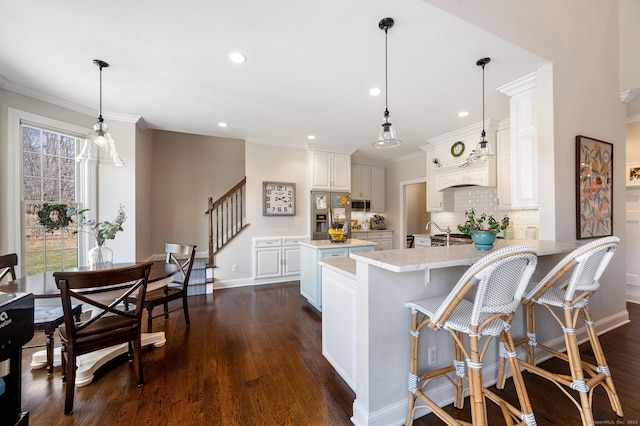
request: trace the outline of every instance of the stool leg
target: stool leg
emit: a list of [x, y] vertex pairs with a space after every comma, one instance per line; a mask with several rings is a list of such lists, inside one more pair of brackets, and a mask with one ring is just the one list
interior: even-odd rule
[[464, 386], [463, 379], [465, 375], [465, 370], [464, 353], [457, 342], [462, 342], [462, 333], [458, 331], [454, 332], [458, 339], [453, 341], [454, 345], [453, 351], [454, 353], [454, 366], [456, 371], [455, 384], [455, 388], [454, 407], [461, 409], [464, 407]]
[[408, 390], [409, 388], [408, 397], [408, 404], [407, 415], [405, 425], [410, 426], [413, 424], [414, 409], [416, 398], [415, 392], [416, 392], [418, 384], [417, 365], [418, 367], [418, 342], [419, 332], [417, 329], [417, 310], [413, 309], [411, 311], [410, 349], [409, 369], [408, 378], [409, 376]]
[[483, 426], [487, 425], [487, 421], [485, 399], [483, 389], [482, 364], [479, 351], [480, 341], [480, 336], [472, 332], [469, 339], [470, 345], [470, 358], [467, 362], [467, 366], [469, 385], [472, 422], [473, 426]]
[[599, 370], [604, 373], [606, 377], [603, 386], [607, 392], [612, 409], [618, 416], [623, 417], [623, 410], [609, 371], [607, 362], [596, 332], [592, 322], [587, 308], [585, 307], [582, 312], [586, 328], [593, 351], [596, 359]]
[[575, 389], [578, 392], [580, 400], [580, 412], [584, 426], [594, 426], [594, 422], [589, 395], [589, 389], [586, 384], [584, 378], [584, 373], [581, 360], [573, 321], [571, 308], [564, 309], [565, 324], [563, 331], [572, 380], [571, 388]]
[[520, 406], [521, 417], [527, 425], [535, 425], [536, 423], [533, 411], [523, 379], [518, 359], [516, 355], [515, 347], [509, 328], [501, 333], [500, 339], [505, 349], [505, 354], [509, 361], [509, 365], [512, 372], [512, 378], [514, 383]]

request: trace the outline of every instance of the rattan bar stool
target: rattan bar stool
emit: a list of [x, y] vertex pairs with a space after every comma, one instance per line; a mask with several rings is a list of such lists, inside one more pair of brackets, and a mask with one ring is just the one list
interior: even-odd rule
[[[592, 410], [592, 395], [595, 387], [601, 384], [607, 392], [612, 409], [621, 418], [623, 413], [604, 354], [588, 309], [589, 299], [600, 286], [599, 281], [615, 252], [619, 241], [618, 237], [606, 237], [595, 240], [576, 249], [563, 258], [542, 280], [529, 291], [523, 300], [526, 311], [527, 336], [516, 341], [516, 346], [528, 344], [527, 361], [519, 362], [524, 368], [549, 380], [555, 384], [574, 402], [580, 413], [583, 425], [594, 425]], [[546, 307], [563, 331], [567, 353], [563, 353], [536, 341], [535, 305]], [[581, 360], [576, 333], [578, 317], [582, 317], [590, 344], [596, 359], [597, 366]], [[570, 370], [570, 375], [551, 372], [536, 366], [536, 349], [541, 350], [543, 355], [551, 355], [567, 362]], [[498, 380], [498, 387], [502, 387], [505, 379], [505, 365], [501, 359]], [[578, 393], [577, 398], [567, 390], [572, 389]]]
[[[420, 400], [448, 425], [469, 424], [458, 420], [445, 411], [426, 395], [426, 386], [436, 378], [444, 377], [454, 385], [455, 391], [454, 405], [458, 408], [463, 408], [465, 379], [470, 395], [472, 425], [487, 426], [486, 397], [500, 406], [507, 424], [518, 424], [535, 425], [535, 419], [523, 381], [510, 332], [510, 325], [515, 312], [518, 307], [537, 264], [537, 253], [535, 247], [523, 245], [515, 245], [491, 252], [473, 264], [463, 275], [449, 294], [407, 303], [405, 306], [411, 309], [411, 323], [408, 407], [406, 425], [412, 425], [415, 410], [424, 406], [416, 406], [416, 400]], [[520, 406], [520, 410], [483, 386], [482, 363], [489, 344], [496, 335], [510, 351], [509, 363], [514, 372], [513, 377]], [[418, 352], [419, 334], [424, 325], [436, 331], [447, 330], [454, 339], [454, 356], [453, 365], [431, 371], [419, 372]], [[463, 299], [474, 288], [476, 294], [473, 302]], [[466, 348], [463, 338], [464, 333], [469, 336]]]

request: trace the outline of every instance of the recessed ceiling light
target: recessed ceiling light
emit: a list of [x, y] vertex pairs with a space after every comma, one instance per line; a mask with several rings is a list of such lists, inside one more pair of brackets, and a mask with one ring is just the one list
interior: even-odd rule
[[372, 96], [379, 96], [382, 92], [383, 91], [379, 88], [375, 87], [371, 89], [370, 88], [369, 94]]
[[232, 62], [237, 63], [242, 63], [246, 62], [247, 59], [246, 56], [239, 52], [233, 52], [229, 54], [229, 58]]
[[315, 135], [309, 135], [308, 134], [307, 139], [311, 140], [315, 140], [316, 136], [315, 138]]
[[228, 126], [228, 124], [224, 122], [220, 122], [219, 121], [218, 126], [222, 128], [227, 128]]
[[461, 117], [465, 117], [469, 115], [469, 112], [467, 111], [462, 111], [457, 114], [457, 116], [463, 118]]

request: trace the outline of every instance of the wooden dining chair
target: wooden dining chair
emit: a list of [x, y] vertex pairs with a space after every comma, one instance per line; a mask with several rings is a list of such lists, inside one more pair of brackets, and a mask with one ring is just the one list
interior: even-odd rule
[[[45, 335], [45, 344], [40, 344], [25, 346], [25, 348], [46, 347], [46, 366], [49, 374], [53, 374], [54, 356], [54, 348], [55, 340], [54, 335], [56, 328], [64, 322], [63, 310], [61, 306], [36, 306], [34, 309], [34, 331], [43, 331]], [[11, 280], [16, 280], [15, 268], [18, 263], [18, 258], [16, 253], [12, 254], [4, 255], [0, 256], [0, 282], [5, 276], [10, 275]], [[73, 309], [75, 317], [79, 320], [81, 315], [82, 305], [74, 304]]]
[[[188, 306], [188, 286], [195, 257], [196, 245], [190, 245], [170, 243], [165, 243], [166, 263], [173, 263], [178, 267], [178, 271], [173, 281], [165, 287], [147, 292], [144, 302], [144, 306], [147, 311], [147, 332], [152, 332], [152, 325], [153, 319], [164, 316], [165, 320], [169, 318], [169, 313], [183, 309], [186, 326], [190, 325]], [[179, 299], [183, 300], [181, 306], [174, 309], [169, 310], [169, 302]], [[153, 309], [158, 306], [163, 306], [163, 312], [156, 315], [153, 314]], [[131, 296], [128, 300], [135, 304], [135, 296]]]
[[[613, 256], [620, 240], [612, 236], [594, 240], [574, 250], [566, 256], [540, 281], [532, 286], [523, 299], [526, 315], [527, 336], [515, 341], [516, 346], [522, 345], [527, 348], [526, 359], [519, 362], [521, 366], [555, 384], [566, 396], [570, 398], [579, 411], [583, 426], [594, 425], [592, 407], [593, 391], [598, 386], [602, 386], [607, 393], [612, 410], [622, 418], [623, 413], [619, 398], [616, 392], [611, 374], [592, 319], [588, 309], [591, 296], [600, 288], [600, 279]], [[558, 324], [563, 333], [566, 349], [566, 354], [536, 340], [535, 306], [544, 307]], [[581, 318], [597, 365], [586, 361], [581, 358], [578, 342], [578, 322]], [[569, 367], [569, 373], [544, 369], [536, 365], [537, 357], [550, 355], [562, 361]], [[506, 375], [504, 361], [500, 360], [497, 388], [503, 388]], [[577, 397], [568, 391], [577, 391]]]
[[[125, 267], [91, 271], [60, 271], [54, 273], [56, 285], [60, 289], [64, 314], [64, 324], [58, 328], [62, 346], [63, 383], [66, 381], [65, 414], [70, 414], [73, 410], [77, 361], [78, 356], [127, 342], [129, 346], [129, 357], [133, 359], [136, 374], [138, 378], [138, 387], [144, 384], [141, 354], [141, 322], [144, 298], [152, 262], [144, 262]], [[92, 310], [91, 318], [76, 323], [72, 306], [72, 299], [81, 301]], [[124, 300], [132, 294], [136, 295], [138, 301], [132, 311], [125, 308]], [[102, 293], [107, 292], [117, 292], [121, 294], [106, 306]]]
[[15, 269], [18, 263], [18, 258], [16, 253], [10, 253], [12, 254], [0, 255], [0, 283], [4, 278], [5, 276], [10, 275], [11, 280], [16, 280], [16, 276]]

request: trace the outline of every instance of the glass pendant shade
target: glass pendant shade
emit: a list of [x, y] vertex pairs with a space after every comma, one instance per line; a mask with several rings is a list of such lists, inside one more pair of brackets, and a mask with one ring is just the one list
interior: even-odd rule
[[87, 136], [85, 140], [80, 154], [76, 157], [76, 161], [88, 161], [95, 162], [100, 165], [124, 166], [124, 162], [120, 158], [117, 152], [114, 139], [108, 131], [108, 127], [101, 118], [94, 124], [93, 129]]
[[100, 108], [98, 120], [93, 126], [93, 130], [88, 134], [85, 140], [80, 154], [76, 157], [76, 161], [85, 161], [94, 162], [101, 165], [124, 166], [124, 163], [120, 158], [117, 152], [115, 142], [113, 138], [108, 131], [108, 127], [104, 122], [102, 115], [102, 69], [109, 66], [109, 64], [99, 59], [94, 59], [93, 62], [100, 70]]
[[395, 130], [392, 125], [385, 116], [385, 122], [381, 125], [381, 129], [379, 135], [377, 139], [373, 144], [374, 147], [379, 148], [388, 148], [395, 147], [401, 144], [401, 141], [397, 137]]
[[388, 100], [388, 84], [387, 67], [388, 63], [387, 48], [387, 35], [388, 31], [394, 24], [393, 18], [384, 18], [379, 22], [378, 27], [385, 32], [385, 103], [384, 122], [382, 123], [378, 138], [371, 145], [376, 148], [390, 148], [399, 146], [401, 142], [397, 137], [396, 132], [389, 121]]

